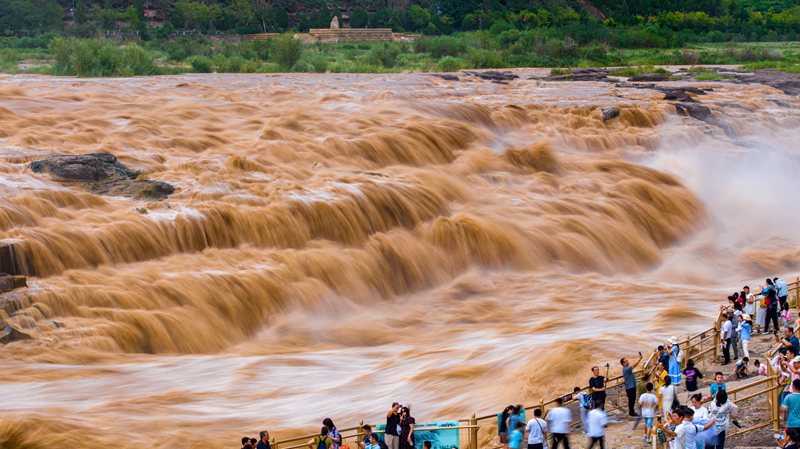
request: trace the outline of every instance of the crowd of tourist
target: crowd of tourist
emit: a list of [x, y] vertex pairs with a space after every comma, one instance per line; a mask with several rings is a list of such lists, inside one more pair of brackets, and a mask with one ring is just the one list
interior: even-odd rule
[[[691, 359], [684, 362], [684, 353], [675, 336], [656, 348], [655, 363], [638, 374], [634, 372], [644, 359], [641, 351], [633, 361], [624, 357], [620, 359], [626, 402], [625, 412], [632, 418], [634, 430], [643, 422], [642, 438], [645, 444], [651, 444], [654, 438], [673, 449], [724, 449], [729, 425], [740, 427], [736, 418], [739, 408], [729, 397], [724, 372], [716, 371], [706, 393], [700, 393], [700, 381], [706, 377]], [[781, 393], [780, 402], [786, 424], [784, 431], [776, 437], [778, 446], [785, 449], [797, 449], [800, 442], [800, 340], [794, 332], [800, 321], [793, 323], [788, 301], [788, 285], [781, 278], [767, 279], [759, 294], [753, 295], [748, 285], [728, 297], [728, 304], [720, 308], [718, 332], [723, 366], [736, 362], [728, 375], [736, 380], [752, 376], [766, 376], [769, 363], [787, 388]], [[508, 405], [498, 416], [498, 435], [500, 444], [507, 449], [521, 449], [524, 441], [528, 449], [569, 449], [572, 430], [577, 425], [585, 436], [587, 448], [605, 449], [605, 433], [610, 419], [605, 411], [607, 401], [609, 364], [605, 364], [605, 377], [600, 366], [594, 366], [586, 389], [575, 387], [572, 394], [555, 400], [555, 405], [544, 414], [542, 408], [534, 408], [532, 417], [527, 421], [523, 405]], [[358, 449], [415, 449], [415, 421], [408, 406], [394, 402], [386, 415], [386, 424], [381, 436], [368, 425], [364, 425], [357, 443]], [[318, 435], [306, 442], [309, 449], [348, 449], [332, 420], [326, 417]], [[751, 372], [750, 340], [752, 336], [771, 333], [780, 347], [773, 358], [765, 363], [755, 358]], [[258, 439], [242, 437], [242, 449], [270, 449], [269, 432], [261, 431]], [[573, 411], [564, 404], [568, 401], [578, 407], [579, 425], [573, 419]], [[423, 441], [422, 448], [431, 449], [431, 441]]]

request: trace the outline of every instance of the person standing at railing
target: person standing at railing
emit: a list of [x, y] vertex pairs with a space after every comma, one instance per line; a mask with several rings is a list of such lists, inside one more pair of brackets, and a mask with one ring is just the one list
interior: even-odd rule
[[333, 422], [331, 418], [325, 418], [323, 421], [323, 425], [325, 425], [329, 430], [328, 436], [330, 437], [333, 443], [333, 449], [339, 449], [341, 445], [342, 441], [341, 435], [336, 427]]
[[730, 364], [730, 353], [731, 337], [732, 325], [728, 317], [727, 313], [722, 313], [719, 318], [722, 320], [720, 328], [720, 343], [722, 350], [724, 359], [722, 365]]
[[271, 446], [269, 440], [269, 432], [265, 430], [264, 430], [259, 433], [259, 438], [260, 438], [256, 446], [254, 447], [257, 449], [271, 449]]
[[414, 449], [415, 445], [414, 441], [415, 439], [414, 432], [415, 422], [415, 418], [411, 417], [409, 406], [405, 406], [400, 409], [400, 449]]
[[543, 449], [545, 441], [547, 440], [547, 433], [548, 429], [547, 422], [541, 418], [542, 414], [542, 410], [539, 408], [534, 409], [534, 416], [527, 424], [525, 429], [528, 434], [528, 449]]
[[681, 368], [680, 364], [683, 355], [680, 350], [678, 343], [677, 337], [673, 336], [668, 340], [668, 351], [669, 356], [668, 367], [668, 373], [671, 379], [671, 383], [675, 386], [679, 385], [681, 381]]
[[752, 322], [751, 318], [749, 314], [739, 315], [739, 324], [737, 330], [742, 346], [743, 356], [749, 358], [749, 345], [751, 338], [752, 326]]
[[517, 423], [523, 423], [524, 428], [523, 416], [522, 418], [523, 405], [519, 404], [515, 406], [510, 406], [511, 408], [508, 415], [507, 423], [507, 429], [511, 432], [517, 428]]
[[769, 326], [771, 320], [775, 330], [779, 330], [778, 319], [778, 304], [777, 291], [772, 280], [768, 278], [766, 280], [767, 285], [761, 292], [765, 299], [766, 311], [766, 315], [765, 332], [769, 332]]
[[565, 449], [570, 449], [569, 442], [569, 437], [570, 427], [572, 420], [572, 415], [570, 410], [563, 406], [563, 399], [558, 397], [555, 401], [556, 407], [550, 410], [547, 415], [546, 420], [549, 426], [549, 430], [553, 436], [553, 444], [551, 449], [558, 449], [562, 442]]
[[399, 415], [400, 403], [394, 402], [387, 414], [386, 424], [384, 436], [384, 441], [386, 444], [388, 449], [400, 449], [400, 444], [399, 434], [400, 432], [400, 417]]
[[509, 425], [509, 415], [514, 409], [514, 405], [509, 405], [503, 409], [498, 418], [498, 435], [501, 443], [505, 445], [508, 444], [508, 436], [510, 432]]
[[669, 376], [667, 371], [663, 362], [659, 361], [653, 373], [654, 391], [659, 401], [659, 410], [661, 407], [662, 400], [661, 393], [661, 387], [666, 384], [666, 380]]
[[329, 432], [329, 428], [326, 426], [322, 426], [320, 434], [308, 441], [307, 446], [311, 449], [330, 449], [333, 443], [332, 439], [328, 436]]
[[633, 371], [643, 359], [642, 353], [639, 351], [639, 356], [632, 366], [626, 358], [621, 358], [620, 362], [622, 366], [622, 370], [628, 403], [628, 414], [633, 417], [637, 416], [634, 410], [636, 399], [636, 387], [637, 385], [635, 376]]
[[591, 395], [586, 393], [582, 391], [580, 387], [574, 387], [573, 393], [573, 397], [579, 405], [579, 411], [584, 434], [587, 433], [587, 416], [592, 407]]
[[755, 315], [755, 301], [753, 295], [749, 293], [749, 287], [746, 285], [740, 293], [740, 298], [743, 298], [744, 302], [743, 310], [745, 314], [750, 315], [751, 317]]
[[592, 393], [592, 399], [595, 407], [599, 406], [602, 410], [604, 408], [606, 397], [606, 385], [605, 387], [606, 378], [600, 375], [600, 370], [598, 366], [594, 366], [592, 369], [593, 376], [589, 379], [589, 386]]
[[778, 300], [782, 311], [786, 310], [787, 311], [789, 310], [788, 299], [788, 285], [786, 281], [778, 277], [774, 277], [773, 281], [777, 291]]

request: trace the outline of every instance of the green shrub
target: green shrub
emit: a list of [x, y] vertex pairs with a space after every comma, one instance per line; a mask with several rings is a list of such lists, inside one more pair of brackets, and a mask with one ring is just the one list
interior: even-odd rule
[[445, 56], [460, 56], [466, 53], [467, 46], [463, 39], [451, 36], [445, 36], [447, 37], [429, 38], [420, 39], [414, 42], [414, 51], [422, 53], [430, 53], [433, 57], [438, 58]]
[[550, 76], [562, 76], [571, 74], [571, 70], [566, 68], [552, 68], [550, 72]]
[[62, 75], [93, 76], [120, 76], [151, 75], [161, 73], [155, 62], [153, 55], [137, 45], [133, 44], [118, 47], [106, 40], [94, 39], [64, 39], [59, 37], [52, 40], [49, 48], [54, 60], [52, 70], [54, 74]]
[[471, 68], [499, 68], [505, 66], [502, 56], [499, 52], [489, 50], [475, 49], [470, 49], [468, 57], [468, 63]]
[[729, 79], [727, 78], [719, 75], [711, 74], [701, 74], [695, 76], [695, 80], [700, 81], [723, 81]]
[[400, 54], [400, 49], [397, 45], [390, 43], [382, 43], [384, 44], [373, 47], [367, 55], [366, 60], [369, 64], [389, 68], [396, 67], [398, 57]]
[[209, 58], [204, 56], [192, 56], [187, 58], [186, 62], [190, 64], [193, 72], [198, 73], [212, 73], [214, 65], [213, 61]]
[[462, 69], [464, 65], [464, 61], [460, 58], [450, 56], [446, 56], [439, 59], [437, 66], [438, 70], [445, 72], [456, 72]]
[[271, 40], [270, 51], [270, 56], [272, 60], [285, 69], [290, 69], [296, 65], [301, 59], [303, 51], [303, 45], [301, 41], [288, 35], [283, 35]]

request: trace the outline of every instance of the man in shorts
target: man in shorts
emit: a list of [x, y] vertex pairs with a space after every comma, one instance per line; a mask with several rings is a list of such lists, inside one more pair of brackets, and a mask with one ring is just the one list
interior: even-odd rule
[[638, 401], [640, 408], [641, 415], [645, 423], [644, 438], [645, 443], [648, 444], [651, 442], [653, 423], [658, 405], [658, 399], [653, 392], [654, 387], [652, 383], [647, 383], [646, 388], [646, 392], [640, 396]]

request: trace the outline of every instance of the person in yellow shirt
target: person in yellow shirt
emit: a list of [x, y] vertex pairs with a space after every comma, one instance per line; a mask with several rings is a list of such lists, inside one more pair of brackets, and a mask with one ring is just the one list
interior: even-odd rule
[[663, 408], [662, 407], [662, 398], [660, 392], [660, 388], [665, 385], [666, 381], [665, 380], [669, 375], [665, 367], [663, 362], [658, 362], [656, 369], [654, 371], [653, 376], [654, 390], [659, 401], [659, 409]]

